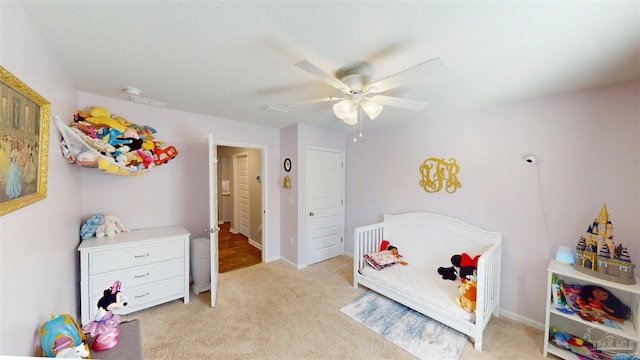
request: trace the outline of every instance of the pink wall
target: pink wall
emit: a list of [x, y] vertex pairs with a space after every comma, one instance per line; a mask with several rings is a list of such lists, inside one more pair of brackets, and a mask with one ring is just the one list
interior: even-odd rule
[[[356, 143], [347, 142], [347, 251], [353, 250], [353, 231], [355, 227], [381, 220], [382, 215], [414, 211], [429, 211], [456, 217], [479, 227], [503, 233], [501, 308], [519, 316], [539, 322], [544, 321], [546, 267], [559, 245], [573, 246], [606, 202], [614, 227], [615, 241], [628, 247], [635, 262], [640, 263], [639, 224], [639, 167], [640, 82], [514, 104], [443, 118], [432, 118], [425, 110], [425, 121], [415, 125], [370, 131]], [[463, 187], [453, 194], [444, 192], [428, 194], [418, 185], [421, 177], [418, 169], [424, 160], [432, 157], [449, 159], [454, 157], [460, 166], [459, 178]], [[522, 156], [528, 153], [536, 154], [539, 160], [537, 167], [523, 161]]]
[[[281, 149], [279, 172], [280, 201], [281, 207], [280, 219], [281, 237], [281, 257], [294, 264], [298, 264], [298, 249], [299, 247], [297, 230], [299, 214], [298, 215], [299, 189], [300, 185], [299, 180], [299, 161], [300, 155], [297, 150], [298, 138], [298, 125], [281, 128], [280, 135], [280, 151]], [[292, 162], [292, 167], [289, 173], [284, 171], [284, 158], [290, 158]], [[282, 187], [284, 178], [287, 175], [291, 178], [292, 186], [289, 190]], [[293, 238], [293, 244], [290, 243]]]
[[194, 238], [207, 235], [203, 230], [208, 227], [209, 204], [208, 199], [208, 155], [207, 136], [212, 133], [218, 144], [251, 147], [264, 147], [267, 165], [263, 172], [263, 187], [267, 201], [265, 205], [267, 220], [264, 227], [269, 240], [263, 248], [266, 259], [273, 260], [279, 258], [279, 193], [280, 173], [268, 169], [279, 169], [279, 129], [260, 126], [206, 116], [153, 107], [79, 92], [79, 108], [87, 111], [93, 106], [102, 106], [134, 123], [154, 126], [156, 139], [168, 142], [177, 148], [179, 155], [167, 164], [160, 166], [145, 174], [135, 177], [124, 177], [109, 175], [93, 169], [82, 169], [81, 200], [83, 218], [95, 213], [110, 213], [119, 217], [128, 228], [133, 229], [177, 225], [184, 225]]
[[[52, 314], [67, 313], [75, 317], [79, 316], [78, 307], [78, 257], [76, 249], [78, 244], [78, 233], [77, 220], [80, 215], [80, 177], [77, 169], [68, 165], [60, 152], [60, 137], [52, 123], [50, 136], [47, 198], [26, 207], [0, 217], [0, 354], [35, 355], [40, 340], [39, 328]], [[0, 6], [0, 64], [50, 102], [52, 115], [72, 113], [76, 107], [76, 89], [55, 61], [46, 44], [24, 13], [19, 2], [1, 1]]]

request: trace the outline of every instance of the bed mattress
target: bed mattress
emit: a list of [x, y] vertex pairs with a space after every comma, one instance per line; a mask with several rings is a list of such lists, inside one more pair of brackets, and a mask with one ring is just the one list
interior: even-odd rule
[[462, 283], [458, 278], [454, 281], [442, 279], [442, 276], [438, 274], [437, 268], [431, 268], [397, 264], [379, 271], [369, 266], [366, 266], [360, 270], [360, 274], [369, 278], [382, 282], [396, 290], [437, 308], [445, 311], [453, 317], [467, 321], [474, 322], [475, 316], [463, 309], [455, 303], [455, 299], [459, 297], [459, 293], [458, 286]]

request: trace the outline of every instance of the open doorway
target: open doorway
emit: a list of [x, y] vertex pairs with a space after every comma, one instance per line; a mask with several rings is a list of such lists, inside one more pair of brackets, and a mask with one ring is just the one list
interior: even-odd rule
[[228, 146], [217, 146], [218, 168], [218, 215], [220, 231], [218, 236], [219, 256], [219, 272], [222, 273], [239, 269], [261, 263], [263, 258], [262, 254], [264, 245], [262, 217], [263, 210], [262, 197], [262, 150], [258, 149]]

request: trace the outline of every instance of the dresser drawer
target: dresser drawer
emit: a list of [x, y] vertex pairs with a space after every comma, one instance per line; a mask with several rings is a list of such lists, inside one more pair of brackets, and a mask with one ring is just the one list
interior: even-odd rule
[[[114, 313], [119, 314], [127, 314], [145, 308], [147, 304], [157, 303], [164, 299], [172, 297], [177, 298], [182, 296], [185, 291], [185, 287], [184, 277], [175, 278], [133, 288], [125, 286], [124, 282], [121, 290], [123, 295], [127, 300], [128, 305], [124, 308], [115, 310]], [[90, 316], [93, 321], [98, 310], [97, 303], [101, 296], [91, 297], [91, 303], [94, 304], [90, 311]]]
[[122, 284], [128, 288], [133, 288], [143, 285], [184, 275], [184, 259], [180, 258], [163, 262], [146, 265], [102, 274], [90, 277], [90, 289], [89, 293], [91, 297], [97, 296], [101, 297], [104, 290], [108, 289], [116, 280], [120, 280]]
[[167, 242], [160, 242], [138, 247], [131, 247], [109, 251], [102, 251], [89, 254], [89, 270], [90, 274], [98, 274], [103, 272], [123, 269], [177, 258], [184, 258], [184, 243], [181, 241], [171, 241]]

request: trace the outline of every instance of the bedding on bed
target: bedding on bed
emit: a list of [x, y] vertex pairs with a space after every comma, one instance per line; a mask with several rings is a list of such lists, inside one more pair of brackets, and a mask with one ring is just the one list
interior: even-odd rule
[[462, 282], [445, 280], [438, 274], [436, 269], [421, 267], [410, 264], [406, 266], [393, 266], [387, 267], [380, 271], [368, 266], [363, 267], [359, 272], [364, 276], [381, 282], [399, 291], [445, 311], [449, 314], [457, 318], [467, 321], [474, 322], [475, 318], [474, 314], [468, 312], [455, 303], [455, 299], [459, 297], [459, 292], [458, 287]]

